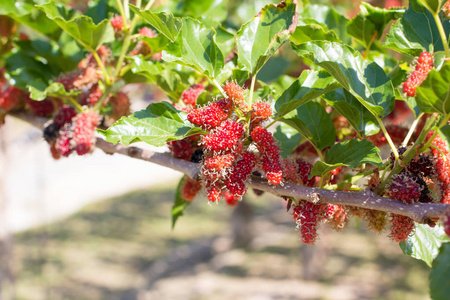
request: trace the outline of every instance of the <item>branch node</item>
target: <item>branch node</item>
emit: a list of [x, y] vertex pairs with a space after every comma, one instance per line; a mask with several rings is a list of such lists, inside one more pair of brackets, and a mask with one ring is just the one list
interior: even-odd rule
[[143, 149], [142, 149], [135, 147], [129, 147], [128, 150], [128, 154], [129, 156], [134, 158], [138, 158], [142, 155]]
[[310, 194], [310, 199], [313, 204], [318, 204], [320, 202], [320, 198], [321, 198], [319, 193], [315, 192], [314, 192]]

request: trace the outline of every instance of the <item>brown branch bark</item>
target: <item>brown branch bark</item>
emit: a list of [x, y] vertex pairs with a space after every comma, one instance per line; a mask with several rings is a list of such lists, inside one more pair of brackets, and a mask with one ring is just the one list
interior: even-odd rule
[[[428, 223], [431, 218], [435, 219], [443, 216], [450, 205], [446, 204], [430, 203], [424, 203], [406, 204], [398, 200], [381, 197], [370, 191], [351, 192], [343, 191], [328, 190], [320, 188], [315, 188], [286, 183], [277, 186], [269, 185], [266, 179], [253, 176], [248, 186], [282, 197], [291, 197], [297, 200], [304, 200], [316, 203], [326, 203], [346, 205], [369, 209], [377, 210], [407, 216], [420, 223]], [[147, 161], [171, 168], [185, 174], [194, 179], [199, 179], [200, 170], [197, 164], [178, 159], [167, 153], [161, 153], [133, 146], [126, 147], [120, 144], [114, 145], [98, 138], [96, 142], [96, 146], [106, 152], [112, 154], [117, 153], [131, 157]], [[47, 120], [24, 112], [11, 114], [12, 115], [42, 129]]]

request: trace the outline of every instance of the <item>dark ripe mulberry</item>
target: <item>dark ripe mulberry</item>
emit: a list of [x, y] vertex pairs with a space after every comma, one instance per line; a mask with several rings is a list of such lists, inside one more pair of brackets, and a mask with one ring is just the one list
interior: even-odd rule
[[63, 105], [58, 111], [53, 118], [53, 125], [54, 123], [56, 129], [58, 130], [67, 123], [71, 121], [73, 117], [75, 117], [77, 113], [76, 114], [76, 110], [72, 107], [68, 105]]
[[59, 135], [58, 130], [59, 132], [59, 127], [58, 129], [54, 122], [53, 122], [44, 128], [43, 133], [43, 138], [49, 143], [53, 143]]
[[204, 154], [204, 150], [201, 148], [195, 150], [191, 157], [191, 162], [198, 163], [200, 163], [202, 161]]
[[170, 150], [173, 154], [176, 157], [185, 160], [190, 161], [193, 154], [193, 149], [189, 138], [183, 138], [185, 139], [168, 142], [168, 145]]
[[297, 167], [297, 171], [300, 178], [302, 184], [306, 186], [314, 186], [314, 185], [316, 181], [316, 176], [313, 176], [310, 180], [309, 178], [312, 168], [312, 164], [306, 161], [299, 159], [296, 160]]
[[407, 168], [411, 173], [415, 174], [419, 174], [424, 177], [428, 177], [432, 176], [434, 172], [433, 167], [434, 167], [434, 163], [432, 158], [426, 154], [419, 154], [418, 158], [412, 160], [408, 163]]
[[48, 98], [41, 101], [37, 101], [33, 100], [29, 97], [28, 96], [27, 101], [28, 107], [30, 108], [31, 112], [37, 116], [43, 117], [47, 117], [51, 115], [54, 111], [55, 107], [51, 99]]
[[417, 202], [420, 198], [423, 187], [417, 181], [417, 176], [414, 175], [408, 172], [402, 172], [402, 173], [395, 175], [386, 190], [385, 193], [386, 196], [392, 199], [397, 199], [406, 203], [410, 203]]

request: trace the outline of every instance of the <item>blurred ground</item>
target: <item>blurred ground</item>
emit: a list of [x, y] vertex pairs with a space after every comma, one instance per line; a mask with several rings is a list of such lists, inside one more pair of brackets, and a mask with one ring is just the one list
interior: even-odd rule
[[290, 215], [286, 214], [281, 200], [268, 195], [256, 199], [251, 192], [248, 200], [255, 214], [253, 225], [255, 236], [247, 250], [232, 248], [230, 236], [230, 216], [233, 209], [222, 204], [210, 206], [204, 198], [198, 197], [177, 224], [174, 232], [170, 228], [170, 211], [177, 181], [168, 185], [130, 193], [90, 205], [69, 218], [35, 229], [16, 234], [14, 247], [15, 285], [5, 285], [4, 293], [15, 293], [19, 299], [146, 299], [262, 299], [428, 299], [428, 267], [422, 262], [403, 255], [398, 245], [382, 235], [366, 232], [364, 224], [352, 223], [341, 233], [335, 233], [324, 227], [319, 241], [316, 246], [304, 246], [299, 241]]
[[[3, 179], [4, 189], [0, 188], [0, 198], [4, 197], [6, 202], [5, 215], [0, 219], [1, 226], [11, 232], [15, 232], [63, 218], [79, 210], [86, 204], [137, 189], [153, 186], [177, 178], [181, 178], [182, 174], [167, 168], [146, 162], [119, 155], [110, 156], [97, 149], [91, 155], [79, 156], [75, 155], [55, 161], [51, 156], [48, 144], [43, 140], [41, 131], [24, 122], [17, 119], [8, 117], [1, 130], [5, 143], [0, 143], [6, 151], [0, 151], [0, 184]], [[140, 147], [150, 147], [141, 143]]]

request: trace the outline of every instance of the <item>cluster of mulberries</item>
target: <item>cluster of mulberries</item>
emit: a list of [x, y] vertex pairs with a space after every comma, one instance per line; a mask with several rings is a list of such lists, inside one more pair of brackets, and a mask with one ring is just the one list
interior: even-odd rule
[[65, 104], [58, 111], [53, 118], [53, 120], [44, 130], [44, 138], [49, 142], [52, 155], [55, 159], [59, 159], [61, 155], [67, 157], [73, 152], [75, 152], [79, 155], [83, 155], [90, 152], [95, 141], [95, 129], [99, 122], [99, 117], [97, 112], [90, 110], [77, 114], [74, 108]]
[[403, 84], [403, 92], [407, 94], [408, 96], [413, 97], [416, 95], [416, 88], [421, 85], [423, 81], [427, 78], [428, 74], [434, 66], [433, 55], [425, 51], [420, 54], [415, 69], [410, 75], [407, 80]]
[[[385, 191], [385, 196], [389, 198], [396, 199], [405, 203], [415, 203], [417, 202], [426, 203], [439, 201], [443, 203], [447, 203], [448, 186], [450, 182], [448, 178], [448, 163], [442, 157], [440, 152], [436, 149], [439, 148], [446, 157], [449, 154], [447, 145], [440, 137], [436, 137], [432, 143], [435, 148], [431, 148], [431, 151], [427, 153], [421, 153], [417, 155], [406, 165], [402, 172], [394, 176]], [[411, 218], [399, 215], [392, 214], [391, 237], [396, 241], [404, 241], [407, 237], [411, 235], [414, 229], [414, 223]], [[397, 149], [402, 159], [403, 153], [408, 149], [404, 148]], [[435, 199], [440, 194], [442, 194], [442, 200]], [[431, 131], [427, 137], [427, 141], [433, 133]], [[436, 183], [437, 180], [441, 183], [440, 188]], [[391, 154], [391, 161], [395, 160]]]
[[[86, 98], [90, 94], [90, 90], [93, 86], [98, 85], [98, 83], [101, 78], [101, 72], [99, 68], [98, 64], [93, 55], [89, 52], [84, 59], [79, 62], [77, 70], [67, 73], [63, 73], [54, 81], [62, 84], [67, 91], [80, 91], [84, 95], [81, 97]], [[98, 55], [104, 64], [108, 61], [109, 51], [106, 47], [102, 45], [97, 51]], [[81, 101], [90, 102], [84, 104], [88, 104], [92, 105], [96, 103], [92, 100], [87, 100], [85, 99]]]
[[362, 208], [356, 207], [350, 206], [352, 207], [348, 207], [350, 212], [352, 216], [358, 217], [367, 222], [367, 229], [376, 231], [377, 232], [382, 232], [385, 228], [388, 222], [388, 216], [386, 212], [369, 209]]
[[[257, 171], [261, 171], [272, 185], [281, 184], [283, 176], [283, 169], [279, 147], [271, 133], [260, 125], [272, 115], [272, 110], [268, 104], [263, 102], [254, 103], [251, 107], [246, 104], [244, 89], [232, 81], [223, 86], [226, 96], [205, 106], [197, 106], [197, 98], [204, 90], [203, 85], [197, 84], [190, 87], [183, 92], [181, 100], [186, 106], [187, 118], [192, 123], [209, 132], [209, 134], [203, 135], [200, 141], [196, 140], [193, 144], [189, 137], [179, 141], [170, 142], [168, 145], [174, 156], [192, 161], [197, 152], [201, 151], [201, 169], [203, 184], [209, 201], [216, 202], [223, 198], [231, 205], [235, 205], [245, 194], [247, 190], [246, 183], [251, 174]], [[238, 120], [237, 114], [247, 116]], [[249, 124], [244, 120], [250, 120]]]
[[293, 207], [293, 219], [297, 224], [302, 242], [309, 245], [314, 244], [318, 237], [318, 228], [321, 222], [325, 222], [330, 223], [331, 227], [336, 230], [341, 230], [348, 221], [348, 215], [346, 209], [342, 205], [324, 204], [315, 204], [301, 200], [299, 204]]

